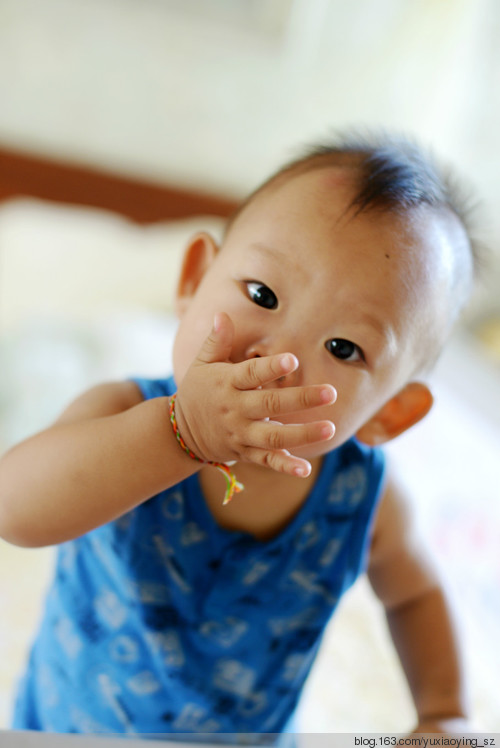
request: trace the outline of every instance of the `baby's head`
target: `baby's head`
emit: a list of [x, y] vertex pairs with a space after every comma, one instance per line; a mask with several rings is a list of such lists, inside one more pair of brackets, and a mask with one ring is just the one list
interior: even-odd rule
[[[291, 351], [299, 360], [299, 368], [279, 386], [329, 382], [339, 391], [336, 405], [325, 407], [338, 429], [329, 449], [354, 434], [367, 443], [378, 444], [396, 436], [424, 416], [433, 402], [429, 389], [419, 380], [436, 359], [468, 295], [476, 262], [464, 207], [452, 184], [414, 144], [396, 138], [355, 139], [316, 148], [275, 174], [247, 199], [229, 223], [220, 249], [208, 234], [197, 235], [189, 245], [180, 281], [178, 306], [181, 322], [174, 352], [175, 375], [179, 381], [197, 352], [217, 310], [227, 312], [235, 324], [235, 339], [230, 361], [239, 362], [251, 357]], [[307, 418], [324, 417], [315, 410]]]

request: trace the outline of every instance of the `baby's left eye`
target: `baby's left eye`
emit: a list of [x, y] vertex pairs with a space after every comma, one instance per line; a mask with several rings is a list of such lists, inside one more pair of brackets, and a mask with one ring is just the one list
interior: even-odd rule
[[364, 361], [365, 359], [363, 352], [356, 344], [346, 339], [337, 338], [328, 340], [325, 344], [325, 346], [332, 355], [338, 359], [351, 362]]

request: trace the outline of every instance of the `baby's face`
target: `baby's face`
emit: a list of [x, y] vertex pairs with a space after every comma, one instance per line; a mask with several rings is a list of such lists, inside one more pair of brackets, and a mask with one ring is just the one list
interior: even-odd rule
[[335, 439], [299, 452], [302, 457], [314, 457], [343, 443], [412, 378], [414, 371], [446, 321], [446, 259], [449, 241], [445, 223], [428, 211], [411, 220], [369, 211], [354, 218], [343, 215], [351, 193], [341, 173], [328, 168], [301, 174], [261, 193], [248, 205], [232, 227], [223, 245], [185, 305], [174, 349], [174, 371], [178, 384], [197, 353], [212, 325], [215, 311], [225, 311], [235, 325], [235, 338], [230, 360], [236, 363], [255, 357], [291, 351], [298, 358], [299, 369], [270, 387], [331, 383], [339, 393], [336, 403], [283, 419], [289, 422], [330, 418], [336, 425]]

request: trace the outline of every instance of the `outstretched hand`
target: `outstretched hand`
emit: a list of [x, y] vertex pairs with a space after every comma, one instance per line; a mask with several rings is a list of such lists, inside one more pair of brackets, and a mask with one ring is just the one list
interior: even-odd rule
[[233, 460], [249, 462], [268, 467], [276, 471], [306, 477], [312, 468], [307, 460], [293, 455], [290, 450], [331, 439], [336, 431], [330, 420], [313, 421], [306, 423], [284, 424], [279, 421], [281, 415], [301, 412], [335, 402], [336, 391], [330, 384], [266, 389], [266, 386], [297, 369], [299, 365], [297, 358], [288, 352], [231, 363], [230, 358], [234, 335], [234, 326], [228, 314], [220, 313], [215, 316], [213, 328], [179, 386], [176, 403], [176, 418], [183, 439], [193, 452], [204, 461], [228, 462]]

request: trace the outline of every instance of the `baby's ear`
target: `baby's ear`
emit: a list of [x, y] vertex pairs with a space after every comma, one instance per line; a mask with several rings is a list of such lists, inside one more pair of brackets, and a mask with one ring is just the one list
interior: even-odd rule
[[175, 305], [175, 309], [178, 317], [182, 316], [205, 273], [216, 255], [218, 251], [218, 245], [211, 235], [205, 232], [197, 232], [190, 240], [185, 250], [178, 282], [176, 290]]
[[378, 446], [396, 437], [420, 421], [430, 410], [433, 404], [433, 397], [429, 389], [425, 384], [418, 382], [410, 382], [381, 408], [356, 434], [358, 440], [370, 446]]

